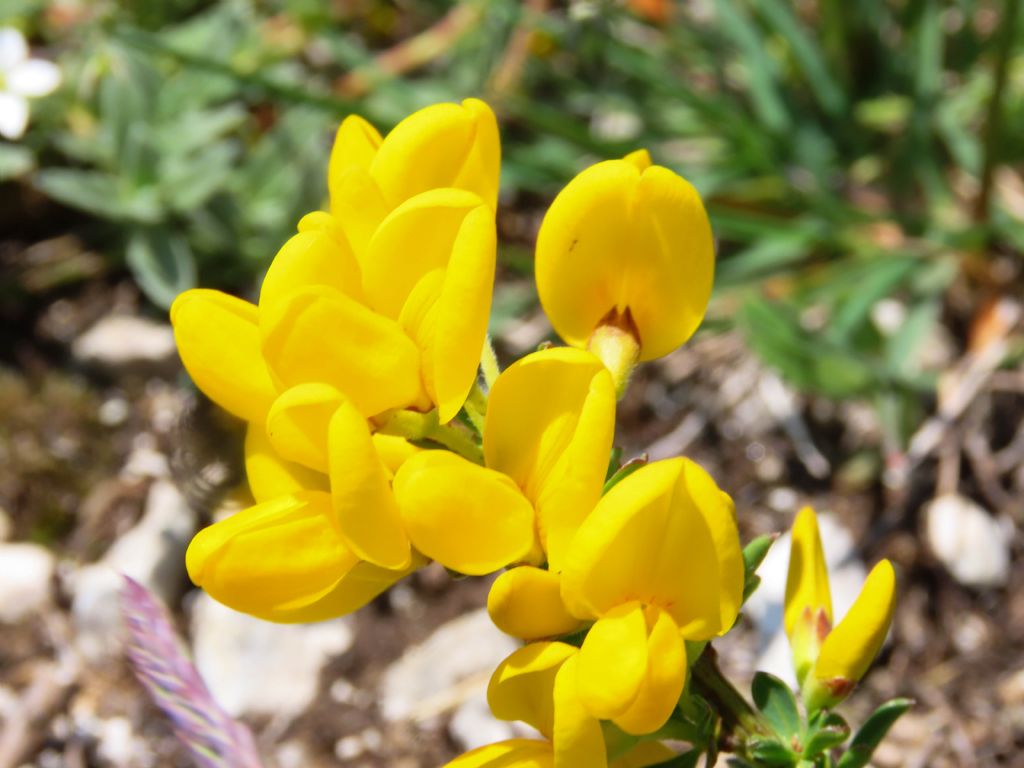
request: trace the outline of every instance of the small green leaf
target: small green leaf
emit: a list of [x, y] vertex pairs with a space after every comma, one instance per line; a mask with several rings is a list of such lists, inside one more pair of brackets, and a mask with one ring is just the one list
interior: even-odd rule
[[877, 709], [859, 729], [851, 742], [850, 747], [838, 763], [837, 768], [861, 768], [867, 764], [873, 753], [894, 723], [914, 704], [911, 699], [899, 698], [886, 702]]
[[821, 728], [809, 736], [804, 747], [803, 754], [804, 758], [813, 758], [845, 742], [850, 734], [849, 726], [829, 726]]
[[627, 477], [648, 463], [648, 458], [645, 453], [644, 455], [629, 460], [616, 471], [606, 482], [603, 489], [602, 494], [606, 494], [612, 488]]
[[748, 543], [743, 550], [743, 555], [745, 571], [748, 578], [755, 573], [767, 555], [772, 545], [779, 536], [776, 534], [766, 534], [757, 537]]
[[179, 293], [195, 286], [196, 272], [193, 254], [184, 239], [164, 229], [137, 230], [129, 242], [126, 253], [126, 260], [136, 280], [149, 299], [159, 306], [167, 309]]
[[31, 150], [24, 146], [6, 143], [0, 143], [0, 182], [20, 176], [31, 170], [35, 164], [35, 159]]
[[764, 672], [757, 672], [753, 678], [752, 687], [753, 701], [777, 736], [788, 743], [795, 737], [799, 738], [802, 734], [803, 724], [795, 696], [788, 686], [779, 678]]
[[748, 745], [751, 756], [761, 764], [768, 766], [790, 766], [795, 765], [798, 759], [788, 747], [776, 739], [754, 739]]

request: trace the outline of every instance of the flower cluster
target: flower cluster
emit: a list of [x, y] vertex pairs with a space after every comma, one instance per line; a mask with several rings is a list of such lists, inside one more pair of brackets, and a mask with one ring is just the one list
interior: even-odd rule
[[[172, 306], [171, 315], [182, 360], [200, 390], [247, 423], [246, 470], [255, 505], [203, 529], [188, 547], [187, 566], [191, 579], [227, 606], [276, 622], [314, 621], [353, 611], [431, 559], [463, 575], [498, 574], [487, 605], [495, 625], [526, 644], [501, 664], [491, 680], [488, 699], [496, 717], [529, 723], [544, 737], [491, 744], [456, 759], [451, 766], [645, 766], [670, 760], [675, 753], [658, 740], [687, 690], [691, 664], [709, 640], [730, 630], [740, 613], [751, 571], [741, 548], [732, 500], [700, 466], [685, 458], [610, 467], [617, 400], [637, 363], [663, 356], [690, 338], [703, 317], [711, 289], [714, 257], [710, 223], [694, 187], [640, 151], [587, 168], [559, 193], [541, 224], [536, 251], [537, 292], [555, 330], [568, 346], [542, 348], [498, 372], [486, 335], [495, 270], [499, 148], [496, 119], [485, 103], [471, 100], [423, 108], [383, 137], [358, 116], [343, 121], [328, 166], [330, 210], [309, 213], [269, 266], [256, 305], [213, 290], [188, 290]], [[809, 658], [807, 620], [821, 627], [821, 575], [798, 566], [787, 618], [801, 662]], [[842, 624], [825, 641], [813, 676], [829, 690], [858, 671], [848, 664], [854, 634]]]

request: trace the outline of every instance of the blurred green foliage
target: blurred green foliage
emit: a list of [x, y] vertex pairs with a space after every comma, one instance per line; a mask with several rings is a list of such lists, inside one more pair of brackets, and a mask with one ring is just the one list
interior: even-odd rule
[[[508, 209], [538, 208], [587, 163], [647, 145], [656, 159], [690, 178], [707, 200], [719, 244], [718, 299], [709, 326], [736, 323], [762, 358], [800, 388], [835, 398], [858, 396], [876, 400], [893, 445], [902, 445], [934, 383], [926, 358], [953, 284], [966, 281], [984, 293], [1003, 289], [988, 264], [1024, 249], [1024, 181], [1010, 168], [1024, 158], [1024, 135], [1010, 128], [1024, 119], [1024, 71], [1017, 0], [789, 0], [662, 2], [467, 0], [461, 3], [366, 0], [186, 0], [151, 2], [7, 0], [0, 21], [20, 24], [48, 46], [67, 74], [63, 91], [48, 100], [24, 146], [0, 149], [0, 174], [21, 175], [50, 197], [109, 223], [110, 251], [120, 253], [147, 295], [160, 306], [196, 282], [249, 291], [303, 213], [321, 206], [330, 133], [344, 114], [356, 110], [385, 128], [419, 105], [478, 94], [490, 100], [503, 120], [504, 201]], [[883, 298], [898, 310], [895, 323], [881, 324], [873, 312]], [[521, 249], [510, 250], [506, 267], [522, 266]], [[519, 293], [504, 303], [521, 306]]]

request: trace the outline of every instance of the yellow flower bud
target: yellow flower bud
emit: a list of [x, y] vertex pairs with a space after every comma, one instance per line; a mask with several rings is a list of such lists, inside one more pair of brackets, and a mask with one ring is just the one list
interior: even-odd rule
[[536, 251], [536, 281], [541, 302], [558, 335], [573, 346], [586, 347], [599, 327], [610, 326], [635, 334], [638, 361], [646, 361], [665, 355], [689, 339], [703, 318], [712, 286], [714, 255], [710, 224], [699, 195], [686, 180], [664, 167], [651, 165], [646, 151], [638, 151], [623, 159], [601, 162], [583, 171], [562, 190], [549, 208], [539, 232]]
[[817, 657], [821, 645], [832, 626], [832, 608], [828, 574], [821, 543], [815, 512], [809, 507], [804, 507], [797, 516], [792, 529], [792, 539], [784, 608], [784, 623], [792, 648], [794, 663], [798, 681], [802, 682]]
[[805, 683], [803, 695], [810, 711], [833, 706], [847, 696], [862, 677], [882, 647], [892, 621], [895, 599], [895, 573], [889, 560], [882, 560], [872, 569], [857, 599], [848, 613], [826, 637], [811, 673]]

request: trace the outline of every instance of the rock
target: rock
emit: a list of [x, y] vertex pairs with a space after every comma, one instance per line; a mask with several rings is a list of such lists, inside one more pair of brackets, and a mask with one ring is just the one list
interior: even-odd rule
[[135, 370], [173, 369], [176, 364], [176, 349], [172, 327], [167, 324], [136, 316], [113, 314], [101, 318], [71, 344], [72, 356], [80, 363], [95, 366], [116, 372]]
[[14, 624], [45, 608], [51, 602], [51, 584], [56, 564], [54, 556], [45, 548], [31, 543], [0, 543], [0, 623]]
[[[758, 571], [763, 582], [744, 607], [744, 612], [753, 622], [758, 632], [759, 648], [756, 668], [774, 674], [794, 686], [796, 682], [790, 659], [790, 649], [783, 625], [783, 613], [786, 581], [788, 574], [791, 537], [788, 531], [776, 541]], [[866, 578], [865, 566], [856, 556], [852, 537], [831, 514], [818, 514], [818, 523], [829, 574], [835, 625], [839, 622], [855, 601]]]
[[522, 735], [513, 723], [499, 720], [494, 717], [488, 705], [485, 690], [480, 690], [463, 702], [457, 709], [448, 726], [449, 735], [461, 751], [468, 751], [492, 743], [517, 737]]
[[218, 603], [204, 593], [198, 593], [192, 612], [193, 652], [197, 669], [217, 702], [232, 715], [271, 715], [287, 722], [302, 712], [312, 703], [318, 692], [321, 668], [333, 657], [344, 653], [352, 644], [352, 632], [349, 619], [341, 618], [315, 624], [295, 625], [274, 624], [237, 612]]
[[83, 567], [71, 576], [72, 614], [77, 632], [76, 639], [80, 651], [89, 659], [97, 660], [118, 652], [119, 644], [112, 641], [119, 636], [121, 618], [118, 595], [121, 587], [121, 573], [130, 576], [169, 604], [174, 604], [187, 583], [184, 570], [184, 552], [197, 524], [196, 515], [174, 484], [166, 480], [156, 480], [150, 487], [143, 517], [136, 525], [116, 541], [99, 562]]
[[459, 705], [485, 689], [490, 676], [499, 663], [520, 645], [517, 641], [499, 631], [492, 623], [484, 608], [450, 621], [440, 627], [423, 643], [411, 648], [385, 671], [380, 684], [378, 700], [382, 716], [389, 721], [413, 720], [424, 721]]
[[377, 753], [383, 744], [383, 737], [380, 731], [374, 728], [368, 728], [360, 733], [344, 737], [336, 742], [334, 751], [337, 758], [344, 762], [364, 755]]
[[927, 540], [932, 551], [957, 581], [970, 587], [991, 587], [1006, 585], [1010, 572], [1010, 547], [1013, 534], [1013, 524], [1005, 518], [994, 516], [972, 501], [958, 494], [947, 494], [931, 501], [925, 508]]

